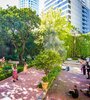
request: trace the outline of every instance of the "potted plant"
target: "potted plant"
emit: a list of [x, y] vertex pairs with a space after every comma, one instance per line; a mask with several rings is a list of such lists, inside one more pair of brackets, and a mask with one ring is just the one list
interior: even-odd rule
[[49, 84], [48, 80], [48, 76], [47, 76], [43, 77], [42, 81], [43, 79], [42, 86], [43, 90], [47, 91], [48, 87], [48, 82]]

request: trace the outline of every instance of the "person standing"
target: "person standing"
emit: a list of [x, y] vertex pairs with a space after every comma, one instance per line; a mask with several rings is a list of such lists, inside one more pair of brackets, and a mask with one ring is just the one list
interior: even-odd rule
[[86, 62], [83, 58], [80, 62], [81, 64], [81, 69], [83, 73], [83, 75], [86, 75]]
[[24, 69], [23, 70], [25, 74], [27, 73], [28, 69], [28, 65], [25, 61], [24, 63]]
[[87, 75], [88, 76], [87, 79], [90, 79], [90, 67], [89, 62], [86, 62], [86, 63]]
[[12, 66], [13, 74], [12, 72], [13, 81], [14, 83], [17, 79], [18, 81], [18, 76], [17, 69], [17, 65], [13, 67], [13, 64]]

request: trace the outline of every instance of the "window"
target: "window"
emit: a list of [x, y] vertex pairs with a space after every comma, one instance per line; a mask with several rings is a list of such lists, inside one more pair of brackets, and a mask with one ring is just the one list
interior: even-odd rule
[[66, 11], [70, 14], [71, 14], [71, 11], [70, 10]]
[[86, 20], [83, 18], [82, 17], [82, 21], [86, 21], [87, 22], [87, 20]]
[[68, 3], [71, 3], [71, 0], [68, 0]]
[[69, 8], [71, 9], [71, 6], [69, 4], [68, 7]]
[[87, 18], [87, 16], [83, 14], [82, 13], [82, 17]]
[[47, 3], [49, 1], [47, 0], [44, 2]]
[[84, 10], [82, 10], [82, 13], [86, 13], [86, 14], [88, 13]]
[[55, 7], [57, 8], [62, 6], [66, 4], [68, 2], [66, 1], [62, 3]]
[[66, 16], [69, 18], [67, 19], [71, 19], [71, 16], [70, 15]]
[[82, 29], [88, 29], [86, 27], [82, 27]]
[[87, 7], [86, 9], [83, 5], [82, 8], [83, 10], [87, 11]]
[[44, 5], [46, 6], [50, 5], [53, 1], [54, 3], [54, 0], [51, 1]]
[[84, 30], [83, 33], [86, 33]]
[[63, 8], [62, 6], [62, 10], [64, 10], [68, 8], [68, 6], [64, 6]]
[[82, 25], [87, 25], [87, 24], [82, 22]]

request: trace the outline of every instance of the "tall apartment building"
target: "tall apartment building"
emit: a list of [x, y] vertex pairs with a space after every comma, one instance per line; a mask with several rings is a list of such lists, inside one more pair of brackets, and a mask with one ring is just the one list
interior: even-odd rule
[[89, 11], [88, 15], [89, 13], [88, 17], [89, 21], [88, 20], [89, 31], [90, 33], [90, 0], [87, 0], [87, 6]]
[[39, 0], [19, 0], [20, 9], [21, 8], [32, 8], [32, 10], [35, 10], [38, 15], [39, 13]]
[[62, 16], [66, 16], [73, 26], [74, 25], [77, 29], [77, 30], [81, 32], [81, 33], [85, 33], [90, 32], [90, 0], [45, 0], [44, 5], [44, 9], [45, 13], [50, 7], [53, 7], [53, 9], [59, 8], [57, 9], [62, 9]]

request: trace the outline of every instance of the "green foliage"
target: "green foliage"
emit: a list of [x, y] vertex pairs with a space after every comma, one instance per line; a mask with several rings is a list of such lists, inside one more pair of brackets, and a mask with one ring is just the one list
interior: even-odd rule
[[43, 33], [46, 29], [50, 29], [53, 30], [58, 33], [59, 38], [62, 40], [63, 40], [67, 37], [67, 33], [71, 33], [70, 32], [72, 28], [71, 24], [69, 23], [66, 17], [63, 17], [61, 16], [62, 12], [60, 9], [53, 10], [52, 8], [45, 13], [46, 14], [42, 13], [41, 20], [41, 24], [40, 28]]
[[18, 55], [16, 54], [8, 55], [8, 53], [5, 57], [5, 59], [10, 60], [10, 59], [16, 61], [14, 60], [19, 60], [18, 57]]
[[36, 42], [38, 38], [39, 40], [39, 35], [38, 31], [37, 32], [33, 32], [31, 35], [30, 33], [30, 37], [26, 44], [25, 53], [26, 59], [30, 60], [34, 59], [34, 55], [35, 56], [40, 53], [40, 52], [42, 49], [42, 47], [41, 42]]
[[17, 53], [18, 53], [20, 62], [23, 60], [23, 56], [25, 52], [26, 44], [29, 38], [30, 38], [30, 34], [32, 34], [32, 31], [39, 26], [40, 22], [40, 19], [39, 18], [34, 11], [33, 12], [30, 8], [26, 8], [18, 9], [15, 7], [8, 7], [8, 9], [0, 9], [0, 25], [1, 27], [0, 34], [2, 33], [7, 36], [8, 34], [8, 36], [15, 48]]
[[61, 67], [59, 66], [54, 68], [50, 71], [50, 73], [45, 77], [49, 77], [48, 78], [49, 85], [51, 85], [52, 81], [57, 77], [61, 70]]
[[49, 80], [47, 76], [46, 76], [44, 77], [43, 77], [42, 81], [44, 82], [48, 82]]
[[18, 72], [22, 72], [23, 70], [23, 66], [18, 66]]
[[64, 41], [62, 41], [58, 38], [57, 33], [53, 30], [48, 29], [48, 30], [45, 31], [46, 34], [48, 34], [44, 36], [44, 38], [43, 45], [44, 49], [48, 50], [47, 49], [49, 50], [53, 50], [59, 53], [62, 59], [64, 59], [66, 54], [66, 51], [64, 47]]
[[83, 34], [79, 35], [76, 39], [76, 55], [79, 57], [83, 56], [84, 57], [90, 56], [90, 33], [86, 34]]
[[36, 57], [33, 62], [33, 66], [34, 64], [37, 68], [42, 69], [44, 69], [46, 73], [46, 74], [53, 68], [60, 65], [61, 63], [61, 58], [59, 54], [59, 53], [56, 52], [52, 50], [45, 50], [42, 52], [37, 56]]
[[0, 81], [6, 78], [4, 74], [3, 73], [1, 74], [0, 72]]
[[74, 50], [73, 52], [74, 47], [74, 43], [73, 36], [70, 34], [68, 34], [64, 41], [65, 43], [64, 44], [65, 48], [67, 51], [67, 58], [70, 58], [71, 57], [72, 59], [73, 55]]
[[42, 88], [42, 83], [39, 83], [37, 87], [40, 88]]
[[90, 33], [86, 34], [82, 34], [72, 35], [74, 34], [68, 35], [68, 36], [65, 41], [65, 46], [67, 50], [67, 57], [72, 57], [73, 59], [77, 59], [78, 57], [82, 57], [83, 56], [85, 58], [89, 56], [90, 54]]
[[13, 68], [11, 66], [5, 65], [2, 69], [5, 71], [11, 70]]
[[[0, 7], [0, 57], [5, 56], [6, 59], [17, 60], [23, 61], [21, 60], [26, 59], [28, 60], [30, 65], [34, 65], [30, 62], [34, 59], [34, 57], [37, 64], [38, 68], [42, 68], [46, 70], [46, 65], [47, 67], [47, 71], [48, 71], [53, 67], [56, 65], [54, 64], [53, 66], [53, 62], [54, 59], [51, 60], [53, 57], [47, 53], [46, 55], [43, 50], [49, 51], [47, 50], [49, 50], [57, 52], [60, 54], [60, 61], [65, 59], [66, 57], [70, 57], [75, 58], [83, 56], [85, 57], [90, 56], [90, 33], [86, 34], [80, 34], [78, 35], [70, 34], [71, 32], [74, 33], [70, 30], [76, 30], [75, 27], [74, 27], [69, 23], [67, 18], [61, 16], [62, 12], [62, 11], [58, 9], [54, 10], [52, 9], [48, 10], [48, 12], [44, 13], [46, 14], [42, 13], [41, 20], [40, 22], [40, 18], [36, 15], [36, 13], [29, 8], [26, 8], [18, 9], [15, 7], [8, 7], [8, 9], [1, 9]], [[41, 51], [43, 51], [42, 58], [41, 56], [38, 55]], [[40, 59], [37, 59], [37, 62], [36, 59], [38, 57], [41, 57]], [[37, 54], [38, 56], [35, 59], [35, 57]], [[50, 58], [47, 56], [48, 54], [51, 58]], [[56, 62], [57, 64], [58, 66], [58, 62]], [[27, 57], [30, 56], [30, 58]], [[41, 21], [41, 25], [40, 23]], [[38, 28], [39, 26], [39, 30]], [[45, 55], [43, 55], [44, 53]]]
[[67, 42], [68, 43], [67, 37], [68, 39], [68, 35], [70, 35], [71, 31], [72, 27], [73, 28], [71, 24], [69, 23], [67, 18], [66, 17], [62, 17], [62, 15], [61, 17], [62, 11], [58, 9], [55, 10], [51, 9], [49, 10], [44, 14], [43, 12], [41, 18], [40, 32], [43, 34], [41, 34], [43, 37], [43, 47], [46, 49], [51, 49], [56, 51], [59, 52], [62, 59], [62, 60], [66, 58], [66, 52], [67, 54], [66, 50], [68, 50], [67, 47], [71, 48], [72, 47], [68, 46]]
[[[11, 76], [12, 76], [12, 68], [10, 64], [6, 63], [1, 69], [0, 67], [0, 81], [5, 79]], [[23, 70], [23, 66], [20, 66], [20, 64], [17, 68], [18, 72], [24, 71]]]

